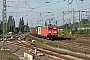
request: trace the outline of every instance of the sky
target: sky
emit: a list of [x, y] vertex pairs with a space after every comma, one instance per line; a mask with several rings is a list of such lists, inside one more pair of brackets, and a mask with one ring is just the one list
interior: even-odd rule
[[[83, 10], [86, 11], [90, 11], [90, 7], [89, 3], [90, 5], [90, 0], [86, 0], [82, 1], [78, 0], [6, 0], [7, 2], [6, 1], [7, 5], [7, 20], [9, 15], [10, 16], [12, 15], [14, 17], [16, 26], [18, 26], [20, 18], [24, 17], [22, 18], [24, 18], [25, 25], [28, 21], [29, 27], [42, 26], [46, 25], [45, 24], [45, 22], [46, 20], [48, 24], [49, 22], [48, 18], [49, 19], [53, 19], [52, 18], [54, 19], [51, 21], [52, 25], [53, 23], [54, 25], [57, 20], [57, 25], [59, 26], [63, 25], [63, 12], [62, 14], [63, 10], [65, 12], [64, 17], [64, 24], [66, 23], [73, 22], [72, 19], [73, 16], [72, 13], [68, 13], [68, 11], [73, 11], [73, 7], [74, 9], [74, 11], [78, 11], [81, 10], [79, 11]], [[0, 20], [2, 20], [2, 8], [3, 0], [0, 0], [0, 9], [1, 7], [0, 12]], [[75, 17], [75, 21], [78, 21], [79, 18], [77, 17], [79, 16], [78, 13], [79, 12], [75, 12], [74, 17]], [[86, 15], [90, 15], [90, 12], [83, 12], [82, 14], [84, 19], [85, 17], [86, 19]], [[70, 22], [69, 20], [70, 18]]]

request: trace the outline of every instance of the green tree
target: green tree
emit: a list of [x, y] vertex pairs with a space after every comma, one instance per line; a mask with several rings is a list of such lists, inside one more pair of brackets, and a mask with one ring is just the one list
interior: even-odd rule
[[14, 28], [14, 33], [18, 33], [19, 32], [19, 28], [17, 27]]
[[21, 33], [21, 19], [20, 17], [19, 28], [19, 33]]
[[22, 16], [22, 20], [20, 17], [19, 28], [19, 33], [23, 33], [24, 31], [24, 20]]
[[15, 22], [13, 16], [9, 16], [7, 26], [8, 24], [7, 28], [8, 26], [8, 32], [11, 31], [9, 32], [14, 32], [15, 24]]
[[24, 31], [24, 20], [22, 16], [21, 26], [22, 34]]
[[4, 33], [3, 32], [3, 23], [0, 19], [0, 34]]

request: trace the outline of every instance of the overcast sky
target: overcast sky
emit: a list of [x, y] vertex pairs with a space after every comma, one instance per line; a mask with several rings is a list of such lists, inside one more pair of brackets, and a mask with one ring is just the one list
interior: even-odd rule
[[[86, 11], [90, 11], [90, 0], [84, 0], [83, 3], [79, 0], [64, 0], [66, 1], [62, 0], [6, 0], [7, 2], [7, 18], [8, 20], [8, 16], [11, 15], [15, 18], [16, 26], [18, 26], [19, 21], [21, 17], [24, 17], [25, 25], [28, 20], [28, 22], [30, 27], [34, 27], [40, 25], [38, 26], [43, 26], [46, 20], [52, 18], [53, 18], [53, 19], [52, 23], [55, 24], [56, 19], [58, 22], [58, 26], [59, 26], [63, 24], [63, 19], [62, 21], [63, 17], [61, 16], [63, 16], [62, 12], [65, 11], [65, 12], [68, 11], [72, 11], [72, 8], [74, 8], [74, 11], [84, 10]], [[65, 22], [69, 23], [68, 22], [69, 17], [72, 21], [72, 15], [70, 12], [69, 14], [65, 14]], [[4, 0], [0, 0], [0, 20], [2, 20], [2, 9], [3, 5], [2, 7], [3, 2], [2, 1]], [[75, 17], [77, 17], [74, 19], [78, 20], [78, 16], [77, 14], [79, 13], [75, 13]], [[86, 14], [90, 15], [90, 13], [85, 13], [85, 12], [82, 14]], [[52, 13], [47, 13], [47, 12], [51, 12]]]

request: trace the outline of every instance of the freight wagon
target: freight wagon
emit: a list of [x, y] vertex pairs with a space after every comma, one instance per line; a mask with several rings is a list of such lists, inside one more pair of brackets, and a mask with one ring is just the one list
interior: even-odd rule
[[35, 35], [36, 33], [36, 28], [30, 28], [30, 34]]

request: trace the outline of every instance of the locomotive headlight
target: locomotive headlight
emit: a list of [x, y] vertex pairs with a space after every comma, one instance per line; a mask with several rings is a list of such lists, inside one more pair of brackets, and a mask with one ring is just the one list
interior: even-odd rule
[[52, 33], [50, 31], [47, 33]]
[[56, 33], [58, 32], [53, 32]]

